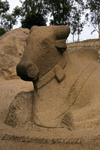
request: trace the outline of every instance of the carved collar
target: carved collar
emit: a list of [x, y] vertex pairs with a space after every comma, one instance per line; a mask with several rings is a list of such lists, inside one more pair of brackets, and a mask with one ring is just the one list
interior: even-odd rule
[[65, 77], [66, 76], [63, 69], [64, 69], [67, 63], [67, 53], [65, 52], [64, 51], [63, 56], [62, 58], [56, 66], [55, 65], [53, 69], [52, 69], [42, 77], [40, 78], [39, 79], [35, 84], [35, 87], [37, 90], [41, 88], [48, 83], [54, 78], [56, 78], [58, 82], [61, 82]]

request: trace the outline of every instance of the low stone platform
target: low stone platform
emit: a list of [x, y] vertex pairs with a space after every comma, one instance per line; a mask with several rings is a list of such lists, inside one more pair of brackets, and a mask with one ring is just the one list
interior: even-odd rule
[[[83, 143], [83, 144], [87, 142], [93, 141], [100, 140], [100, 127], [88, 129], [83, 130], [71, 131], [67, 130], [69, 129], [63, 128], [45, 128], [37, 126], [31, 123], [31, 122], [26, 125], [27, 126], [13, 128], [13, 127], [6, 125], [3, 121], [5, 120], [2, 120], [0, 123], [0, 139], [3, 140], [15, 141], [19, 142], [32, 143], [38, 143], [45, 144], [43, 143], [54, 144], [60, 143], [73, 144], [79, 144]], [[0, 115], [3, 115], [5, 119], [5, 115], [1, 114]]]

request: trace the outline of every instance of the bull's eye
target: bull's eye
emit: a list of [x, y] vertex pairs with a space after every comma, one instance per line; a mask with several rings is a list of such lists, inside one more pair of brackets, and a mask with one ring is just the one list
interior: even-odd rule
[[43, 40], [42, 43], [43, 44], [48, 44], [50, 40], [50, 39], [47, 38]]

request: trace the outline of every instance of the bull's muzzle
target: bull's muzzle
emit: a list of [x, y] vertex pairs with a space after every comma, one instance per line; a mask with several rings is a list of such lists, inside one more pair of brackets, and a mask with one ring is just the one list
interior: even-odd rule
[[38, 68], [35, 64], [27, 63], [26, 65], [26, 62], [21, 62], [17, 65], [16, 70], [17, 70], [17, 74], [22, 80], [29, 81], [33, 81], [37, 80], [39, 73], [39, 69]]

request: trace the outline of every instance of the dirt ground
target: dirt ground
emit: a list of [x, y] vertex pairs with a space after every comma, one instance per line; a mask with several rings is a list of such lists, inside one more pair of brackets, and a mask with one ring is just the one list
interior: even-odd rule
[[[55, 143], [55, 142], [52, 144], [44, 143], [44, 144], [39, 143], [27, 142], [23, 142], [8, 140], [1, 140], [2, 135], [0, 133], [0, 150], [99, 150], [100, 148], [100, 140], [99, 138], [95, 140], [91, 140], [86, 142], [87, 141], [78, 144], [68, 143]], [[21, 91], [28, 91], [33, 89], [33, 86], [31, 82], [26, 82], [19, 79], [7, 80], [0, 78], [0, 121], [2, 122], [6, 116], [6, 115], [8, 111], [9, 106], [12, 101], [17, 93]], [[5, 129], [2, 128], [2, 133]]]
[[40, 144], [26, 143], [10, 141], [0, 141], [0, 150], [99, 150], [100, 148], [100, 141], [88, 143], [82, 144], [72, 144], [74, 145], [70, 144]]

